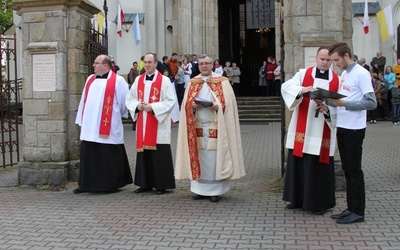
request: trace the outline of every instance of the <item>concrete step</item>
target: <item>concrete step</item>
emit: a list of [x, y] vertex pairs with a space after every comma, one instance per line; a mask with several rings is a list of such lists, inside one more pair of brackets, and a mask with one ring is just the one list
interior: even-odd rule
[[256, 123], [281, 122], [281, 97], [238, 97], [237, 102], [239, 117], [241, 123], [245, 122], [248, 123]]

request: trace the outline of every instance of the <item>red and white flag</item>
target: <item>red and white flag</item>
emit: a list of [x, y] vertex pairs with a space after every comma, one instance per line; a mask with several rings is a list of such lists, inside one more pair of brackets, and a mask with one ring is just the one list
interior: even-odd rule
[[118, 2], [118, 6], [117, 21], [117, 32], [120, 37], [122, 37], [122, 24], [124, 19], [124, 15], [120, 2]]
[[368, 34], [369, 30], [370, 23], [368, 11], [368, 0], [365, 0], [364, 18], [363, 20], [364, 32], [366, 34]]

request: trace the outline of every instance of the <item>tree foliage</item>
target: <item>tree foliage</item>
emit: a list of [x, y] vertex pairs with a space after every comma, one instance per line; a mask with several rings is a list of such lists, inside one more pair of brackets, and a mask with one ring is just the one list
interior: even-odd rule
[[11, 7], [8, 5], [13, 1], [11, 0], [0, 0], [0, 33], [2, 33], [8, 28], [12, 25], [13, 21], [13, 13]]

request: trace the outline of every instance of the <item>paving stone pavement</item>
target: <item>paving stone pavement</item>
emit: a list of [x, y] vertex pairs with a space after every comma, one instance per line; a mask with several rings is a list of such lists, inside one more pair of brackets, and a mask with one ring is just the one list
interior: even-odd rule
[[[165, 195], [158, 195], [154, 193], [134, 194], [135, 186], [131, 185], [124, 188], [120, 192], [111, 194], [95, 194], [85, 193], [77, 195], [71, 192], [77, 183], [70, 183], [64, 191], [48, 191], [16, 187], [16, 169], [0, 170], [0, 249], [131, 249], [302, 249], [351, 250], [400, 249], [400, 162], [399, 158], [400, 138], [400, 127], [392, 126], [390, 122], [380, 122], [368, 126], [364, 147], [363, 166], [365, 174], [367, 203], [366, 222], [349, 225], [337, 225], [329, 216], [345, 208], [345, 192], [337, 192], [337, 206], [321, 217], [302, 210], [286, 210], [278, 183], [280, 178], [280, 123], [261, 125], [242, 124], [241, 129], [245, 161], [247, 173], [246, 177], [232, 182], [232, 189], [222, 197], [219, 203], [212, 203], [207, 200], [192, 201], [188, 181], [177, 181], [177, 188]], [[134, 145], [134, 133], [130, 124], [125, 124], [126, 145], [133, 173], [135, 160]], [[177, 124], [173, 124], [172, 149], [174, 155], [176, 147]]]

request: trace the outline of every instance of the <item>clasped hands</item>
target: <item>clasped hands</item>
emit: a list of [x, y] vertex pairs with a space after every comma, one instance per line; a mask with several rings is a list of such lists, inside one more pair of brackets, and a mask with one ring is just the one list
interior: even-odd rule
[[[213, 105], [208, 107], [210, 108], [210, 109], [214, 111], [217, 111], [218, 110], [218, 106], [217, 102], [213, 102]], [[193, 101], [192, 106], [194, 109], [197, 109], [201, 107], [205, 107], [201, 105], [194, 102]]]
[[141, 111], [152, 112], [152, 110], [153, 110], [151, 105], [145, 102], [141, 102], [137, 107], [138, 110]]

